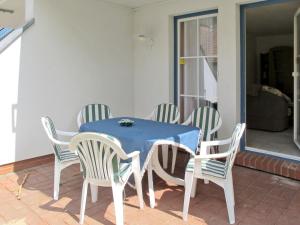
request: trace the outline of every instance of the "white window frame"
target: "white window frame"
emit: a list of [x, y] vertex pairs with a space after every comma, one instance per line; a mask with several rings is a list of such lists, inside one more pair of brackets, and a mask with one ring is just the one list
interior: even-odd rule
[[33, 18], [22, 27], [15, 29], [6, 36], [5, 37], [5, 38], [0, 41], [0, 54], [7, 48], [20, 36], [31, 26], [34, 24], [35, 20], [34, 18]]
[[[181, 97], [195, 98], [202, 99], [206, 100], [205, 99], [206, 96], [202, 96], [198, 94], [196, 95], [181, 94], [180, 91], [181, 82], [180, 75], [180, 60], [183, 59], [192, 59], [211, 58], [216, 58], [218, 63], [219, 56], [218, 58], [218, 55], [200, 56], [199, 50], [200, 50], [198, 45], [197, 48], [197, 56], [180, 56], [180, 45], [181, 41], [180, 36], [180, 23], [183, 22], [195, 20], [197, 21], [197, 43], [199, 43], [199, 19], [209, 18], [216, 17], [217, 21], [217, 28], [218, 26], [218, 13], [214, 13], [212, 14], [211, 14], [196, 16], [186, 18], [178, 19], [177, 24], [177, 57], [176, 61], [177, 65], [177, 101], [179, 108], [181, 105]], [[199, 64], [199, 60], [197, 60], [197, 73], [199, 76]], [[218, 71], [218, 66], [217, 68], [217, 78], [219, 74]], [[211, 103], [217, 103], [217, 97], [214, 102]], [[200, 79], [198, 75], [196, 79]], [[218, 48], [218, 42], [217, 44], [217, 50]], [[199, 84], [199, 80], [197, 81]], [[218, 50], [217, 53], [219, 52]]]

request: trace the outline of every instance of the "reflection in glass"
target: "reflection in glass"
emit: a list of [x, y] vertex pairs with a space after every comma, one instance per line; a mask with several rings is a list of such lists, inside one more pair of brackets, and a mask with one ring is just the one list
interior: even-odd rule
[[200, 56], [216, 56], [217, 54], [217, 18], [215, 17], [209, 17], [211, 18], [207, 18], [199, 19], [199, 46], [199, 50]]
[[195, 47], [197, 44], [197, 20], [192, 20], [188, 21], [182, 22], [180, 24], [180, 35], [181, 45], [180, 52], [180, 56], [185, 57], [193, 56], [197, 56], [197, 48]]
[[185, 121], [193, 111], [195, 109], [196, 109], [201, 106], [206, 106], [207, 104], [207, 102], [202, 99], [201, 99], [194, 97], [182, 97], [180, 98], [181, 106], [180, 104], [181, 119], [181, 123]]
[[204, 59], [200, 59], [199, 66], [199, 94], [200, 96], [204, 96], [204, 99], [213, 103], [217, 102], [217, 59], [215, 58], [202, 58]]
[[187, 59], [183, 60], [180, 66], [181, 68], [181, 81], [180, 85], [181, 89], [180, 90], [180, 94], [189, 95], [197, 95], [198, 93], [199, 86], [197, 80], [198, 80], [197, 67], [197, 60], [199, 59]]

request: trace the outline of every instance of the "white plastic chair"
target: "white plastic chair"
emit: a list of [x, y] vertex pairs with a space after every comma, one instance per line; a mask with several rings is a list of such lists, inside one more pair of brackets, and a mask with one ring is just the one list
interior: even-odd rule
[[[232, 169], [236, 155], [238, 151], [239, 143], [245, 129], [245, 124], [237, 124], [235, 129], [231, 138], [225, 140], [211, 141], [202, 142], [201, 145], [200, 155], [196, 155], [195, 157], [190, 159], [189, 163], [187, 165], [185, 175], [185, 190], [183, 212], [183, 218], [186, 222], [188, 215], [188, 211], [190, 200], [191, 194], [194, 195], [196, 190], [192, 190], [195, 186], [197, 179], [206, 179], [215, 183], [223, 188], [225, 195], [227, 208], [229, 219], [230, 224], [235, 224], [235, 215], [234, 208], [235, 204], [234, 195], [234, 191], [232, 177]], [[230, 145], [227, 151], [223, 153], [213, 154], [209, 154], [209, 150], [211, 146], [219, 146], [222, 145]], [[215, 159], [225, 158], [227, 161], [219, 161]]]
[[[97, 201], [98, 186], [112, 187], [114, 201], [116, 220], [116, 225], [123, 225], [123, 190], [131, 174], [134, 174], [135, 183], [139, 199], [140, 208], [143, 208], [143, 201], [141, 180], [140, 167], [139, 151], [136, 151], [126, 155], [126, 154], [122, 148], [120, 142], [115, 138], [105, 134], [93, 133], [86, 132], [79, 134], [72, 138], [70, 145], [70, 149], [77, 151], [83, 171], [84, 182], [83, 183], [80, 216], [80, 224], [83, 224], [85, 211], [87, 191], [88, 186], [90, 183], [93, 202]], [[121, 160], [126, 160], [126, 162], [121, 162]]]
[[109, 106], [108, 106], [104, 104], [88, 104], [82, 108], [78, 114], [77, 119], [77, 124], [79, 129], [82, 123], [93, 122], [98, 120], [102, 120], [111, 118], [113, 117], [110, 110]]
[[[157, 105], [152, 112], [146, 119], [148, 119], [160, 122], [167, 123], [175, 124], [179, 122], [180, 116], [180, 114], [177, 106], [173, 104], [169, 103], [164, 103]], [[164, 169], [166, 169], [168, 165], [168, 145], [162, 145], [163, 166]], [[177, 154], [177, 147], [173, 146], [172, 145], [173, 153], [176, 152]]]
[[62, 141], [58, 140], [58, 135], [71, 137], [77, 134], [78, 133], [72, 132], [68, 132], [57, 130], [55, 128], [53, 121], [48, 117], [42, 117], [41, 120], [43, 126], [47, 135], [51, 142], [54, 150], [55, 159], [54, 168], [54, 192], [53, 196], [54, 200], [58, 200], [59, 196], [60, 175], [62, 170], [67, 167], [71, 165], [79, 162], [78, 156], [72, 152], [67, 149], [63, 149], [62, 146], [69, 146], [69, 142]]
[[[201, 129], [201, 136], [200, 145], [202, 141], [207, 141], [214, 140], [216, 132], [218, 131], [222, 124], [222, 120], [218, 111], [215, 109], [211, 107], [206, 106], [204, 107], [200, 107], [194, 110], [188, 118], [183, 124], [184, 125], [189, 125], [197, 127]], [[172, 165], [171, 172], [174, 173], [175, 165], [177, 156], [177, 152], [176, 149], [173, 149], [172, 160]]]

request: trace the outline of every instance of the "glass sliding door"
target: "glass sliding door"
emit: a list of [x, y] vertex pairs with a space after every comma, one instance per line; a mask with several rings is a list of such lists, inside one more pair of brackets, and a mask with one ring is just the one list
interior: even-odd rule
[[177, 47], [179, 53], [177, 57], [177, 66], [178, 94], [177, 92], [179, 106], [181, 113], [181, 121], [184, 121], [194, 109], [202, 105], [213, 104], [217, 104], [217, 75], [218, 71], [217, 42], [217, 14], [211, 14], [211, 15], [192, 17], [178, 20], [177, 25], [178, 34], [177, 41], [178, 39]]

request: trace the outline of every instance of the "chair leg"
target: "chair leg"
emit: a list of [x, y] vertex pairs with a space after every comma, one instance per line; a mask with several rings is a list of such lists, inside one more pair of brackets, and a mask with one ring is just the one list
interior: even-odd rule
[[235, 223], [235, 216], [234, 203], [234, 199], [232, 187], [232, 184], [227, 180], [224, 186], [224, 190], [226, 202], [228, 214], [229, 220], [230, 225]]
[[55, 157], [54, 174], [54, 197], [53, 195], [54, 200], [58, 200], [59, 196], [60, 182], [61, 167], [60, 163]]
[[97, 202], [98, 198], [98, 187], [99, 186], [95, 185], [90, 184], [91, 197], [92, 203], [93, 203]]
[[150, 207], [153, 208], [155, 207], [155, 197], [153, 183], [153, 176], [152, 167], [152, 163], [150, 160], [148, 167], [147, 172], [148, 170], [148, 183], [149, 193]]
[[80, 224], [83, 224], [84, 223], [84, 219], [86, 204], [87, 193], [88, 187], [88, 182], [85, 180], [84, 179], [82, 190], [81, 202], [80, 217]]
[[191, 194], [193, 183], [193, 173], [191, 172], [186, 172], [185, 175], [185, 192], [184, 197], [183, 214], [183, 220], [186, 221], [187, 221], [189, 205], [190, 201]]
[[[140, 209], [143, 209], [144, 205], [143, 196], [142, 188], [141, 179], [140, 170], [138, 168], [133, 171], [134, 175], [135, 183], [137, 191], [137, 193], [139, 200]], [[140, 171], [137, 171], [138, 170]]]
[[177, 155], [177, 149], [179, 149], [175, 146], [172, 146], [172, 164], [171, 173], [174, 174], [175, 167]]
[[228, 183], [229, 186], [230, 184], [230, 189], [232, 192], [233, 204], [235, 207], [235, 200], [234, 189], [233, 185], [232, 174], [230, 173], [228, 173], [228, 179], [227, 177]]
[[122, 225], [124, 224], [123, 211], [123, 188], [119, 185], [115, 185], [115, 183], [112, 187], [113, 193], [114, 204], [115, 210], [116, 221], [116, 225]]
[[196, 195], [197, 189], [197, 178], [194, 178], [192, 188], [191, 196], [193, 199]]
[[168, 147], [170, 146], [166, 145], [162, 145], [161, 148], [162, 148], [162, 152], [163, 166], [164, 169], [167, 169], [168, 165]]

